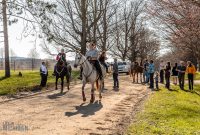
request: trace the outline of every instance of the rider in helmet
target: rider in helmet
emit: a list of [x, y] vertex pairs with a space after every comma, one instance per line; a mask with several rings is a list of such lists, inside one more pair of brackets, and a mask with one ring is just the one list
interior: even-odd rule
[[66, 55], [63, 48], [62, 50], [61, 48], [61, 52], [59, 53], [58, 54], [56, 58], [57, 62], [61, 62], [61, 61], [65, 63], [66, 63]]
[[[97, 49], [96, 50], [96, 45], [94, 41], [92, 41], [89, 46], [89, 50], [86, 52], [86, 56], [89, 61], [94, 65], [96, 69], [99, 74], [99, 78], [102, 79], [102, 72], [99, 61], [98, 60], [98, 55], [99, 53]], [[82, 79], [82, 71], [81, 69], [80, 77], [78, 78]]]
[[66, 59], [66, 55], [63, 48], [62, 47], [60, 54], [59, 52], [56, 58], [57, 63], [55, 64], [54, 69], [53, 75], [55, 75], [55, 74], [56, 70], [55, 72], [57, 64], [65, 63], [63, 64], [66, 65], [67, 65]]

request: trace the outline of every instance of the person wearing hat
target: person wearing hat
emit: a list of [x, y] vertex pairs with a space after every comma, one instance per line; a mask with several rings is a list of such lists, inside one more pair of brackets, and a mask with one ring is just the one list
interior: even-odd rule
[[56, 70], [55, 72], [57, 64], [62, 63], [64, 63], [64, 65], [67, 65], [66, 59], [66, 55], [63, 48], [62, 47], [60, 54], [59, 52], [56, 58], [57, 63], [55, 64], [54, 69], [53, 75], [55, 75], [55, 74]]
[[61, 48], [61, 52], [59, 53], [58, 54], [56, 58], [57, 62], [61, 62], [61, 61], [65, 63], [66, 63], [66, 55], [63, 48], [62, 50]]
[[106, 69], [107, 74], [108, 72], [108, 67], [106, 63], [105, 62], [106, 58], [107, 59], [106, 55], [106, 51], [103, 51], [99, 57], [99, 61]]
[[[102, 72], [99, 61], [98, 60], [99, 53], [97, 49], [96, 50], [96, 45], [94, 41], [92, 41], [89, 46], [89, 50], [86, 52], [86, 56], [89, 61], [93, 64], [99, 74], [99, 78], [102, 79], [103, 75], [102, 77]], [[82, 79], [82, 70], [81, 68], [81, 72], [79, 78], [80, 79]]]

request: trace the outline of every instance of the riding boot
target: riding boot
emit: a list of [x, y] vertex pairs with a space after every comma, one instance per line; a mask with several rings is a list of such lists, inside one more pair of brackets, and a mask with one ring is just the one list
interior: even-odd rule
[[80, 73], [78, 79], [82, 80], [82, 76], [83, 68], [81, 66], [80, 71]]
[[54, 70], [52, 74], [54, 77], [56, 74], [56, 64], [54, 67]]

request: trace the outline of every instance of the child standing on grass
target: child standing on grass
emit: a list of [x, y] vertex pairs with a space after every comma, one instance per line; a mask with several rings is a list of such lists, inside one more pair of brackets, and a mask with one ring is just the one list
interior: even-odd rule
[[158, 81], [159, 83], [159, 72], [157, 71], [155, 75], [155, 79], [154, 77], [156, 85], [156, 89], [159, 90]]

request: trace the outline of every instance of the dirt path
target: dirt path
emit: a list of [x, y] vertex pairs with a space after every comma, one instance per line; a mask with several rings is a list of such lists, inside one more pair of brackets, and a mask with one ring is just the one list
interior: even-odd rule
[[[123, 134], [124, 130], [129, 123], [131, 117], [131, 113], [135, 110], [139, 102], [145, 98], [148, 92], [146, 87], [138, 84], [132, 84], [131, 79], [127, 76], [120, 76], [120, 90], [115, 92], [112, 88], [112, 79], [108, 78], [106, 81], [106, 86], [107, 90], [104, 90], [103, 95], [102, 93], [103, 98], [101, 104], [97, 101], [93, 104], [89, 104], [90, 96], [90, 89], [88, 84], [86, 90], [87, 101], [83, 105], [81, 94], [81, 84], [75, 86], [68, 92], [62, 95], [56, 93], [60, 91], [49, 92], [51, 93], [46, 93], [32, 97], [12, 101], [0, 105], [0, 123], [3, 123], [0, 126], [0, 134], [5, 134], [16, 135], [20, 134], [43, 135], [83, 135], [88, 134], [92, 135], [103, 134]], [[13, 122], [15, 126], [20, 125], [28, 127], [28, 131], [5, 131], [2, 129], [6, 122], [10, 124]], [[96, 94], [96, 100], [98, 100], [98, 96]]]

